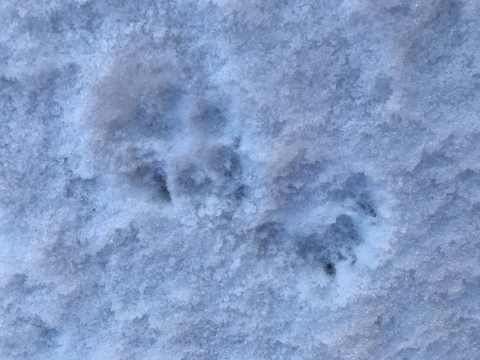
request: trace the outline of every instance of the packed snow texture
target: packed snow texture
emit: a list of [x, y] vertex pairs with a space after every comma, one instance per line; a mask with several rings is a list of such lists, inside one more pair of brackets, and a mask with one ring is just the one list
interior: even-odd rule
[[474, 0], [265, 1], [196, 0], [1, 0], [0, 5], [0, 359], [144, 359], [480, 359], [480, 1]]

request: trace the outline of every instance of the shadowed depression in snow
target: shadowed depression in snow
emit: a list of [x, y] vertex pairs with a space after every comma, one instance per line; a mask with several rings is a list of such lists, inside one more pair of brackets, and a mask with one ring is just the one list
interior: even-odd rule
[[0, 360], [293, 359], [476, 360], [480, 358], [480, 74], [480, 2], [473, 0], [270, 1], [193, 0], [171, 1], [153, 0], [3, 0], [0, 7]]

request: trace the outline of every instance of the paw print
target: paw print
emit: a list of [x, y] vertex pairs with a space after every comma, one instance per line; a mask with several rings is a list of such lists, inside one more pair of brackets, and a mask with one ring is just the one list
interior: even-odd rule
[[[338, 264], [344, 262], [354, 266], [357, 260], [356, 249], [366, 241], [370, 233], [377, 227], [382, 227], [382, 216], [376, 192], [378, 188], [370, 178], [363, 173], [354, 173], [343, 182], [339, 188], [328, 190], [328, 187], [333, 188], [334, 184], [323, 184], [323, 191], [319, 191], [314, 183], [315, 173], [321, 171], [322, 167], [317, 164], [309, 164], [305, 166], [296, 164], [288, 175], [281, 178], [278, 187], [281, 191], [282, 209], [294, 209], [293, 211], [279, 212], [271, 216], [276, 220], [270, 220], [256, 226], [253, 231], [253, 236], [257, 254], [261, 258], [270, 259], [280, 254], [291, 253], [290, 259], [305, 266], [322, 269], [329, 276], [334, 277], [337, 273]], [[299, 217], [303, 218], [316, 217], [312, 214], [320, 213], [330, 220], [334, 214], [333, 221], [325, 221], [320, 224], [312, 219], [309, 226], [297, 226], [290, 218], [299, 218], [297, 212], [301, 213], [302, 209], [308, 209]], [[318, 210], [315, 205], [314, 200], [323, 203]]]

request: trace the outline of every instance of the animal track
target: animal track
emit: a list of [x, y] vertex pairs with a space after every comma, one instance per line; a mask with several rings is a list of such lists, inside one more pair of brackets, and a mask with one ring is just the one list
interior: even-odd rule
[[347, 179], [341, 189], [332, 192], [332, 195], [340, 201], [350, 203], [354, 210], [358, 211], [364, 215], [370, 216], [375, 218], [377, 214], [370, 190], [370, 180], [362, 173], [356, 173]]
[[162, 199], [169, 202], [171, 201], [171, 197], [170, 192], [167, 185], [166, 178], [166, 173], [161, 167], [154, 165], [141, 164], [131, 173], [128, 174], [129, 177], [132, 183], [139, 187], [144, 188], [150, 188], [154, 190], [160, 197]]
[[218, 174], [222, 177], [228, 179], [238, 179], [241, 175], [243, 170], [241, 165], [239, 156], [230, 148], [226, 146], [222, 146], [212, 152], [209, 161], [211, 168]]
[[126, 125], [130, 132], [136, 132], [143, 137], [153, 137], [168, 139], [172, 137], [175, 131], [180, 131], [181, 122], [179, 121], [177, 112], [183, 97], [182, 91], [174, 86], [167, 86], [166, 88], [156, 91], [155, 95], [152, 99], [139, 101], [133, 114]]
[[213, 182], [212, 180], [205, 171], [192, 164], [190, 164], [185, 168], [179, 171], [177, 175], [175, 180], [178, 190], [182, 193], [190, 195], [205, 195], [211, 191], [213, 187]]
[[[117, 84], [115, 79], [107, 79], [102, 88], [104, 92], [99, 98], [104, 100], [105, 121], [101, 123], [110, 135], [104, 137], [118, 160], [115, 166], [119, 174], [128, 180], [131, 185], [149, 192], [166, 203], [181, 199], [197, 206], [208, 203], [222, 203], [216, 211], [206, 210], [201, 214], [225, 213], [226, 218], [233, 219], [235, 212], [245, 204], [249, 204], [248, 214], [254, 214], [253, 177], [248, 171], [242, 152], [239, 134], [224, 129], [233, 127], [224, 104], [217, 101], [225, 96], [200, 98], [187, 90], [194, 88], [185, 83], [185, 77], [170, 75], [171, 69], [165, 66], [153, 69], [144, 66], [137, 76], [131, 74], [124, 79], [132, 79], [131, 84]], [[259, 259], [268, 260], [281, 255], [302, 266], [322, 269], [329, 277], [338, 274], [338, 263], [343, 262], [353, 265], [357, 261], [356, 248], [366, 241], [365, 237], [382, 219], [373, 182], [363, 173], [353, 173], [339, 186], [323, 174], [329, 167], [327, 162], [306, 160], [302, 152], [290, 159], [272, 178], [271, 188], [272, 202], [266, 213], [257, 215], [264, 221], [252, 225], [248, 237], [253, 241], [250, 245]], [[378, 80], [379, 100], [385, 101], [380, 95], [388, 93], [390, 79]], [[241, 221], [254, 222], [256, 217], [240, 213]], [[132, 64], [118, 68], [122, 71], [138, 71]], [[144, 88], [140, 79], [149, 79]], [[135, 149], [132, 156], [127, 149]], [[217, 220], [205, 218], [215, 224]], [[110, 84], [123, 85], [111, 88]]]
[[341, 261], [349, 259], [353, 263], [355, 260], [354, 248], [360, 244], [363, 240], [359, 236], [356, 226], [350, 216], [342, 214], [337, 217], [335, 223], [329, 225], [323, 234], [313, 234], [298, 242], [297, 247], [297, 251], [300, 256], [306, 260], [310, 261], [316, 261], [326, 265], [329, 264], [335, 264]]
[[222, 132], [225, 126], [226, 126], [227, 120], [224, 115], [219, 108], [210, 103], [205, 101], [202, 101], [197, 104], [191, 112], [189, 118], [193, 126], [201, 132], [210, 135], [217, 135]]
[[[329, 205], [323, 208], [328, 213], [337, 211], [338, 215], [332, 223], [317, 227], [314, 232], [305, 234], [303, 228], [291, 228], [287, 231], [282, 224], [288, 221], [288, 215], [277, 216], [275, 221], [266, 222], [257, 226], [254, 230], [254, 236], [258, 256], [267, 259], [282, 251], [293, 251], [307, 266], [320, 267], [328, 276], [335, 276], [337, 272], [337, 264], [341, 262], [347, 262], [352, 265], [357, 261], [356, 248], [366, 241], [361, 234], [368, 234], [368, 230], [378, 224], [378, 211], [372, 191], [374, 187], [371, 180], [364, 173], [356, 173], [349, 177], [339, 189], [328, 191], [322, 195], [317, 192], [318, 198], [325, 198], [324, 202]], [[298, 176], [294, 173], [282, 178], [282, 188], [289, 188], [289, 181], [296, 181]], [[296, 204], [294, 208], [299, 210], [298, 201], [294, 198], [289, 198], [291, 205]], [[306, 206], [310, 204], [310, 200], [306, 196], [300, 201]], [[310, 170], [308, 179], [312, 180], [314, 177]], [[299, 166], [295, 168], [301, 170], [306, 167]], [[305, 190], [300, 187], [297, 193]], [[313, 169], [310, 165], [309, 169]], [[309, 216], [308, 212], [305, 216]]]
[[99, 151], [106, 155], [100, 160], [101, 166], [107, 165], [119, 175], [120, 181], [125, 181], [139, 189], [147, 191], [165, 202], [175, 201], [176, 196], [199, 203], [208, 196], [226, 196], [235, 200], [230, 202], [238, 205], [246, 195], [246, 188], [241, 180], [243, 169], [240, 155], [235, 147], [239, 136], [224, 134], [224, 129], [230, 124], [222, 95], [210, 92], [211, 96], [201, 97], [194, 90], [199, 84], [193, 84], [185, 74], [181, 63], [174, 58], [159, 62], [137, 57], [136, 54], [128, 54], [124, 57], [112, 62], [95, 89], [95, 99], [88, 125], [94, 128]]

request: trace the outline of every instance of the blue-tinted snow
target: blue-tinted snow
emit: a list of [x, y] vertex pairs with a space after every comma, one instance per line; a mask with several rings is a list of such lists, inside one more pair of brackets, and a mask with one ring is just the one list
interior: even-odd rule
[[140, 359], [480, 359], [480, 2], [475, 0], [269, 1], [172, 1], [4, 0], [0, 5], [0, 359]]

